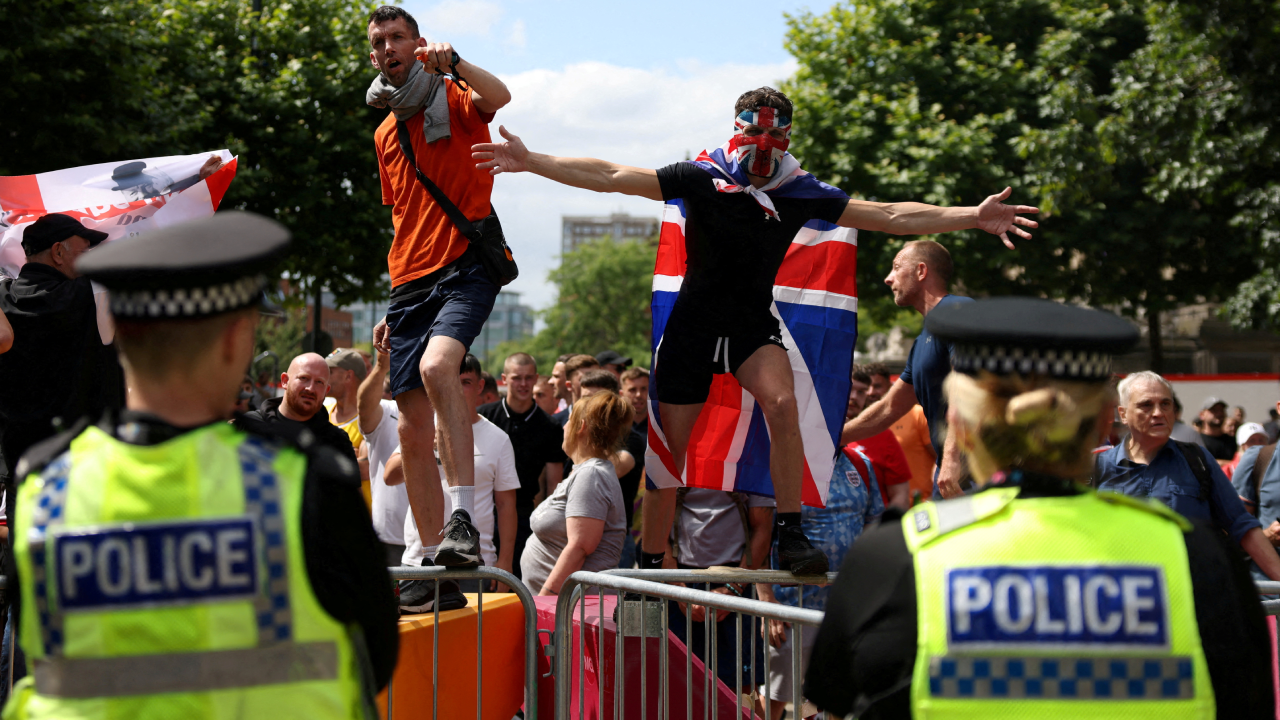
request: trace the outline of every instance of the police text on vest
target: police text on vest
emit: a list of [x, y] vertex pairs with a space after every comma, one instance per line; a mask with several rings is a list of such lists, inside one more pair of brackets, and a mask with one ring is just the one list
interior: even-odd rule
[[1063, 646], [1121, 650], [1128, 648], [1156, 648], [1168, 646], [1166, 589], [1161, 568], [1148, 566], [1004, 566], [992, 567], [953, 568], [946, 571], [946, 601], [949, 647], [963, 649]]
[[134, 524], [106, 529], [99, 527], [87, 532], [60, 532], [55, 541], [56, 573], [60, 606], [67, 611], [146, 604], [183, 604], [199, 600], [226, 599], [253, 595], [257, 591], [258, 562], [253, 521], [245, 517], [159, 524]]

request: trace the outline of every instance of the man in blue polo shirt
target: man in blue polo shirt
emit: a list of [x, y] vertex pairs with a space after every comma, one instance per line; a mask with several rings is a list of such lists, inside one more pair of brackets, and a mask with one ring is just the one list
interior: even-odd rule
[[1094, 484], [1097, 488], [1136, 497], [1158, 500], [1191, 520], [1205, 522], [1227, 534], [1247, 552], [1264, 575], [1273, 580], [1280, 580], [1280, 557], [1261, 529], [1259, 521], [1245, 510], [1240, 498], [1213, 457], [1202, 447], [1169, 440], [1175, 416], [1171, 385], [1157, 373], [1145, 371], [1128, 375], [1119, 385], [1120, 418], [1130, 431], [1119, 444], [1096, 455]]
[[[951, 344], [935, 339], [926, 328], [917, 338], [911, 349], [906, 367], [882, 398], [844, 425], [840, 445], [871, 437], [889, 428], [918, 402], [924, 410], [934, 451], [938, 461], [934, 476], [934, 499], [955, 497], [962, 493], [961, 480], [966, 474], [962, 453], [945, 430], [947, 405], [942, 385], [951, 368]], [[971, 298], [948, 294], [953, 268], [949, 252], [939, 243], [928, 240], [908, 242], [894, 259], [892, 269], [885, 281], [893, 291], [895, 304], [901, 307], [913, 307], [923, 316], [937, 308], [948, 304], [974, 302]]]

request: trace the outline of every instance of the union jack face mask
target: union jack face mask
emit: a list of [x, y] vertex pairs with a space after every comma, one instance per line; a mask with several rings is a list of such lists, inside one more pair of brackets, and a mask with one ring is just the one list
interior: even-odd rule
[[[737, 160], [750, 174], [762, 177], [772, 177], [777, 171], [780, 162], [789, 147], [791, 126], [791, 118], [773, 107], [761, 107], [754, 110], [745, 110], [735, 118], [734, 133], [729, 142], [731, 148]], [[785, 139], [779, 140], [768, 134], [766, 130], [777, 127], [785, 129]], [[744, 129], [751, 125], [755, 125], [766, 131], [754, 136], [749, 137], [743, 134]]]

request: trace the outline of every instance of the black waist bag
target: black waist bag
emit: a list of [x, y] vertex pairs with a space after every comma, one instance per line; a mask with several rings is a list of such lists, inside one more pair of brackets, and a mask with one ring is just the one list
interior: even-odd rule
[[491, 280], [500, 287], [505, 286], [518, 277], [518, 268], [511, 250], [506, 242], [498, 217], [491, 207], [488, 217], [472, 222], [460, 210], [417, 166], [406, 124], [397, 120], [398, 139], [402, 152], [415, 171], [417, 178], [458, 229], [468, 240], [476, 257], [484, 267]]

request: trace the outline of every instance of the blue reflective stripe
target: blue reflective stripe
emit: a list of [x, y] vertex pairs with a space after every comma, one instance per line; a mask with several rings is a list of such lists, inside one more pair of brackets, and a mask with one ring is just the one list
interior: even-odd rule
[[29, 532], [29, 545], [34, 577], [32, 581], [45, 655], [60, 654], [63, 643], [62, 620], [60, 613], [54, 612], [50, 605], [53, 594], [50, 584], [55, 580], [47, 573], [46, 538], [50, 527], [61, 525], [64, 519], [64, 511], [70, 465], [69, 453], [65, 452], [46, 467], [41, 474], [42, 485], [32, 515], [32, 526]]
[[934, 656], [930, 662], [929, 691], [932, 696], [944, 698], [991, 699], [1010, 698], [1141, 700], [1189, 699], [1195, 697], [1192, 658], [1183, 656], [1144, 658], [1087, 657], [1073, 658]]
[[254, 598], [255, 610], [259, 631], [259, 645], [267, 645], [292, 639], [292, 621], [289, 597], [288, 560], [280, 487], [273, 465], [278, 453], [277, 449], [261, 438], [248, 437], [239, 446], [239, 458], [245, 495], [245, 508], [247, 513], [258, 517], [262, 532], [264, 553], [267, 569], [267, 580], [263, 585], [263, 591]]

